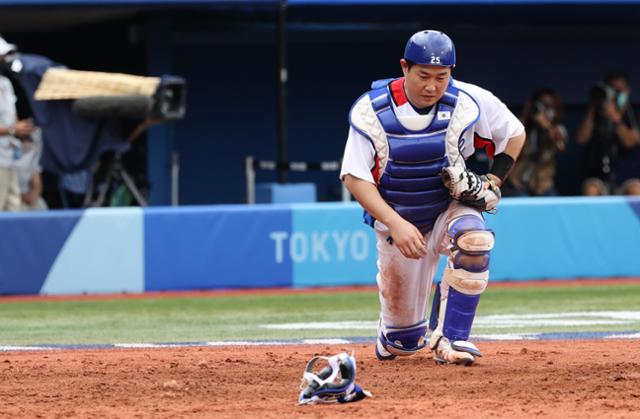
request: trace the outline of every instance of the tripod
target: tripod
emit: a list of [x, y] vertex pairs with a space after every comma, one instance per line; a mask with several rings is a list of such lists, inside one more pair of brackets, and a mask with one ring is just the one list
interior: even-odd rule
[[[113, 154], [113, 159], [109, 162], [104, 179], [100, 181], [94, 178], [91, 182], [85, 198], [85, 207], [103, 207], [108, 197], [113, 197], [120, 185], [123, 185], [139, 206], [147, 206], [148, 202], [139, 190], [131, 177], [122, 164], [121, 159], [121, 153], [117, 152]], [[92, 198], [97, 190], [97, 195], [94, 201]]]

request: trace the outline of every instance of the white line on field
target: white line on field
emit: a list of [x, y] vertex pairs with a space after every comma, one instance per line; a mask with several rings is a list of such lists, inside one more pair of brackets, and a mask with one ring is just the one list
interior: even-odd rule
[[602, 317], [606, 318], [624, 320], [640, 320], [640, 311], [594, 311], [588, 312], [582, 311], [580, 312], [570, 312], [548, 313], [515, 314], [490, 315], [480, 316], [477, 318], [501, 320], [506, 319], [520, 320], [537, 319], [570, 318], [577, 317], [598, 318]]
[[487, 319], [477, 318], [474, 322], [474, 326], [486, 328], [511, 328], [534, 327], [544, 327], [557, 326], [564, 327], [579, 326], [602, 325], [622, 325], [635, 323], [632, 321], [610, 320], [592, 320], [570, 319], [528, 320], [513, 321], [511, 320], [489, 321]]
[[337, 344], [347, 344], [351, 343], [350, 341], [343, 339], [305, 339], [301, 341], [305, 344], [319, 344], [317, 345], [326, 344], [334, 345]]
[[0, 346], [0, 352], [7, 351], [32, 351], [30, 350], [40, 351], [57, 350], [61, 348], [53, 347], [47, 347], [25, 346]]
[[636, 333], [634, 334], [620, 334], [607, 336], [604, 338], [609, 339], [640, 339], [640, 333]]
[[251, 346], [278, 345], [290, 344], [289, 342], [281, 341], [221, 341], [212, 341], [210, 342], [206, 342], [205, 345], [208, 346]]
[[535, 333], [526, 333], [522, 334], [516, 333], [507, 333], [503, 334], [472, 334], [471, 337], [475, 339], [496, 340], [535, 340], [539, 339], [539, 334]]
[[293, 330], [297, 329], [306, 330], [340, 329], [375, 329], [377, 326], [377, 321], [341, 321], [337, 322], [308, 322], [294, 323], [272, 324], [265, 324], [260, 326], [265, 329], [288, 330]]
[[[202, 347], [265, 346], [306, 345], [338, 345], [374, 342], [373, 338], [357, 339], [314, 339], [271, 341], [222, 341], [200, 342], [168, 343], [124, 343], [112, 344], [84, 345], [28, 346], [14, 346], [8, 345], [0, 346], [0, 352], [51, 351], [90, 349], [94, 350], [123, 349], [156, 349]], [[472, 335], [473, 338], [491, 341], [510, 340], [514, 341], [523, 340], [530, 340], [549, 339], [553, 340], [564, 339], [574, 340], [579, 339], [640, 339], [640, 332], [635, 331], [627, 334], [623, 333], [614, 334], [586, 332], [576, 332], [548, 334], [540, 333], [522, 333], [484, 334]]]
[[[206, 346], [252, 346], [275, 345], [289, 345], [293, 343], [286, 341], [213, 341], [211, 342], [206, 342]], [[348, 344], [353, 342], [343, 339], [325, 339], [319, 338], [317, 339], [304, 339], [297, 343], [300, 344]]]
[[132, 349], [158, 348], [182, 347], [186, 345], [174, 344], [168, 344], [170, 343], [165, 344], [143, 343], [115, 343], [113, 346], [117, 348]]
[[[544, 313], [532, 314], [512, 314], [477, 316], [474, 322], [475, 327], [492, 328], [552, 327], [592, 326], [599, 325], [620, 325], [631, 324], [640, 320], [640, 311], [598, 311], [593, 312]], [[370, 330], [375, 330], [377, 326], [377, 321], [337, 321], [333, 322], [311, 322], [268, 324], [262, 324], [260, 328], [278, 330], [359, 330], [363, 329]]]

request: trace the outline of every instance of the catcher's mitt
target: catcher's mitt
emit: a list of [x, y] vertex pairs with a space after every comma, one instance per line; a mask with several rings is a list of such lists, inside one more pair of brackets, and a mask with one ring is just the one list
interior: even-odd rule
[[495, 209], [501, 197], [501, 193], [500, 189], [493, 180], [484, 175], [480, 175], [461, 167], [451, 166], [443, 169], [442, 176], [443, 183], [449, 189], [451, 197], [466, 205], [475, 208], [481, 211], [491, 211]]

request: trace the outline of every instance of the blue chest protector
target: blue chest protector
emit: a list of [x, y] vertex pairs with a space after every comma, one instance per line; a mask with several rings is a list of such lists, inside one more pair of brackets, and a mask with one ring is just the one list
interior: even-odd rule
[[[372, 89], [368, 94], [373, 109], [385, 133], [389, 148], [388, 160], [383, 173], [379, 173], [378, 190], [387, 203], [405, 219], [412, 223], [423, 233], [430, 231], [439, 215], [446, 210], [451, 200], [448, 189], [444, 185], [441, 179], [441, 170], [449, 165], [445, 144], [445, 137], [448, 126], [457, 103], [459, 90], [450, 84], [441, 100], [437, 104], [432, 122], [424, 129], [417, 131], [408, 130], [399, 121], [394, 112], [392, 104], [391, 80], [380, 80], [372, 84]], [[372, 216], [365, 211], [365, 222], [372, 226], [375, 221]]]

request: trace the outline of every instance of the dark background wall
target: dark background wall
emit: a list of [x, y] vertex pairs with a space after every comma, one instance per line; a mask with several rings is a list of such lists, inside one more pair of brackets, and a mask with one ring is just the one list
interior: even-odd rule
[[[630, 72], [636, 92], [631, 101], [640, 96], [639, 54], [638, 6], [525, 6], [486, 6], [290, 8], [288, 30], [288, 60], [289, 66], [288, 107], [289, 157], [293, 160], [335, 160], [341, 157], [348, 128], [347, 114], [353, 100], [366, 90], [372, 80], [400, 75], [399, 61], [407, 38], [421, 28], [438, 28], [448, 33], [456, 43], [459, 62], [453, 76], [491, 90], [518, 115], [525, 99], [539, 87], [553, 87], [564, 98], [570, 141], [567, 151], [561, 156], [557, 182], [561, 194], [577, 194], [582, 176], [582, 148], [575, 144], [575, 129], [586, 107], [589, 88], [609, 69], [618, 67]], [[17, 43], [22, 51], [43, 54], [72, 68], [154, 75], [163, 72], [184, 76], [188, 83], [186, 118], [139, 141], [127, 162], [137, 171], [150, 173], [152, 204], [168, 204], [168, 160], [150, 158], [148, 169], [143, 157], [178, 151], [180, 159], [180, 204], [241, 203], [245, 196], [243, 160], [247, 154], [262, 159], [276, 159], [277, 94], [275, 12], [263, 9], [241, 10], [197, 8], [181, 9], [131, 10], [103, 21], [66, 25], [39, 31], [16, 27], [2, 34], [11, 42]], [[336, 173], [290, 174], [291, 182], [317, 181], [319, 200], [337, 200], [341, 194]], [[268, 182], [277, 179], [272, 172], [258, 172], [258, 181]]]

